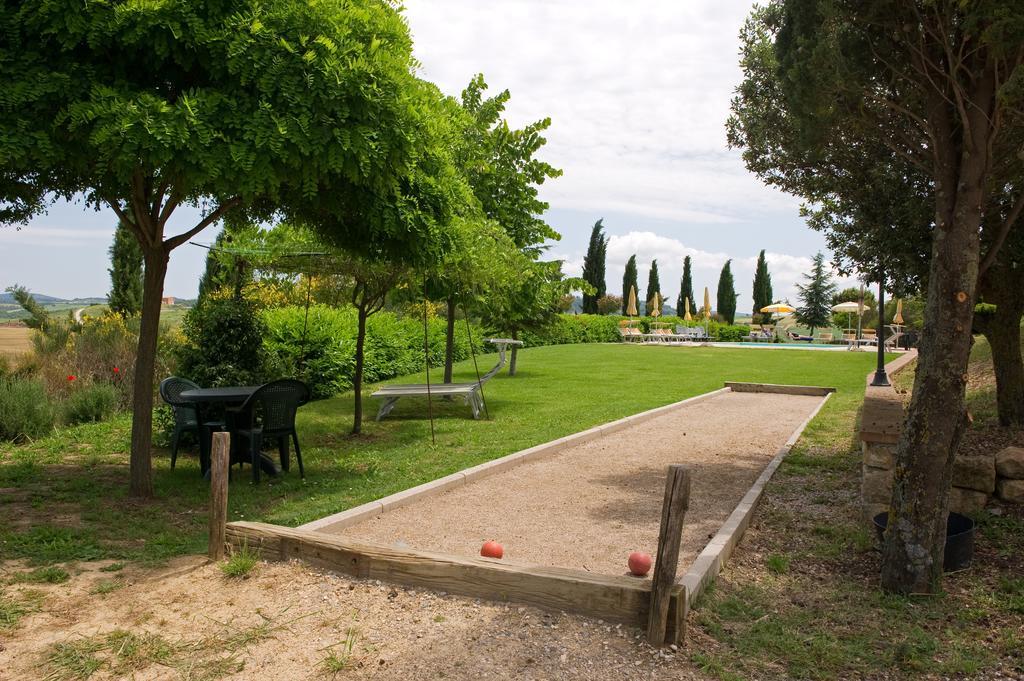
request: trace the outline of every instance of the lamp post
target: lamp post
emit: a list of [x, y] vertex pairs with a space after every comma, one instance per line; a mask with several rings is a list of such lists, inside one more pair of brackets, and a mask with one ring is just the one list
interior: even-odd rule
[[874, 386], [891, 386], [885, 369], [884, 346], [884, 272], [880, 267], [879, 274], [879, 293], [878, 297], [879, 315], [879, 327], [876, 334], [877, 352], [877, 363], [876, 370], [871, 385]]

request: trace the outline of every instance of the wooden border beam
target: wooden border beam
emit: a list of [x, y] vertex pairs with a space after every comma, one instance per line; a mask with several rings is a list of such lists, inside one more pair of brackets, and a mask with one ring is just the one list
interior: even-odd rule
[[[226, 525], [226, 541], [233, 547], [247, 546], [260, 552], [261, 557], [268, 560], [298, 559], [310, 565], [359, 578], [372, 579], [502, 602], [514, 602], [641, 626], [647, 626], [651, 599], [652, 581], [626, 576], [603, 575], [568, 569], [512, 563], [507, 561], [404, 549], [378, 544], [350, 540], [340, 536], [255, 522], [233, 522]], [[676, 585], [671, 589], [666, 639], [674, 637], [686, 605], [685, 587]]]
[[734, 392], [746, 392], [803, 395], [808, 396], [823, 396], [837, 391], [835, 387], [830, 387], [756, 383], [742, 382], [725, 382], [725, 387], [729, 388]]

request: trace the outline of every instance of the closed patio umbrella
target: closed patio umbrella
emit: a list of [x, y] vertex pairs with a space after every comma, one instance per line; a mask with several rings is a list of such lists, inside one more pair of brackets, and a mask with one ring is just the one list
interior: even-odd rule
[[710, 305], [710, 297], [708, 287], [705, 287], [704, 296], [704, 305], [703, 316], [705, 320], [705, 336], [708, 336], [708, 322], [711, 318]]
[[904, 319], [902, 315], [902, 299], [897, 299], [896, 311], [892, 321], [895, 325], [901, 326], [905, 324]]
[[636, 296], [636, 291], [634, 286], [631, 286], [629, 293], [626, 315], [630, 317], [638, 316]]
[[660, 294], [655, 293], [651, 301], [651, 307], [650, 316], [654, 317], [658, 317], [661, 313], [660, 309], [661, 303], [660, 298]]
[[690, 308], [690, 302], [688, 296], [684, 301], [685, 311], [684, 320], [688, 322], [693, 320], [692, 319]]

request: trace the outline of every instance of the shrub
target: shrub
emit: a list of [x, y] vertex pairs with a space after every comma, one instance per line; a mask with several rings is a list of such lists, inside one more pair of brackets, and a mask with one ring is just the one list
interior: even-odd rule
[[263, 318], [249, 301], [232, 297], [215, 297], [209, 296], [186, 315], [183, 327], [185, 341], [177, 350], [180, 374], [205, 387], [260, 384], [279, 374], [268, 363], [263, 343], [268, 331]]
[[616, 342], [621, 339], [618, 329], [618, 322], [622, 317], [614, 316], [582, 314], [578, 315], [562, 314], [554, 322], [542, 330], [525, 332], [521, 337], [526, 347], [579, 343]]
[[38, 438], [52, 429], [55, 421], [55, 413], [42, 383], [36, 380], [12, 378], [0, 378], [0, 439], [18, 442]]
[[708, 334], [722, 342], [738, 342], [750, 333], [749, 327], [722, 323], [711, 323]]
[[73, 391], [63, 404], [63, 421], [70, 425], [92, 422], [99, 422], [109, 417], [116, 411], [119, 398], [119, 392], [112, 384], [97, 383], [92, 385], [84, 385]]
[[[272, 364], [282, 376], [296, 377], [308, 384], [315, 399], [329, 397], [351, 389], [354, 378], [357, 319], [355, 309], [316, 305], [309, 308], [308, 319], [304, 307], [295, 306], [264, 310], [263, 315], [267, 330], [263, 344]], [[370, 383], [420, 371], [424, 368], [423, 333], [422, 321], [410, 316], [401, 316], [389, 311], [383, 311], [368, 318], [365, 344], [364, 381]], [[428, 355], [432, 367], [443, 364], [445, 343], [445, 320], [431, 317], [428, 321]], [[470, 357], [470, 346], [464, 322], [460, 320], [456, 327], [454, 354], [456, 362]], [[478, 354], [484, 351], [482, 330], [475, 326], [472, 330], [474, 348]]]

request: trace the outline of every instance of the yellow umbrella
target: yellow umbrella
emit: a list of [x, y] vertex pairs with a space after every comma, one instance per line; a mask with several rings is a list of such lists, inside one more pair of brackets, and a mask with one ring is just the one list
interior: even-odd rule
[[690, 308], [690, 302], [688, 296], [684, 300], [685, 313], [684, 318], [685, 321], [692, 321], [692, 318]]
[[707, 287], [705, 287], [704, 296], [704, 308], [703, 315], [705, 319], [711, 319], [710, 304], [710, 300], [709, 291]]
[[629, 293], [627, 308], [626, 313], [628, 317], [638, 316], [636, 296], [636, 291], [634, 286], [631, 286]]
[[760, 313], [781, 314], [788, 314], [797, 311], [794, 307], [784, 303], [775, 303], [761, 308]]
[[904, 325], [904, 320], [902, 316], [902, 299], [897, 299], [896, 311], [892, 321], [897, 325]]
[[661, 315], [660, 308], [660, 294], [656, 292], [653, 297], [651, 303], [651, 310], [649, 314], [653, 317], [657, 317]]

